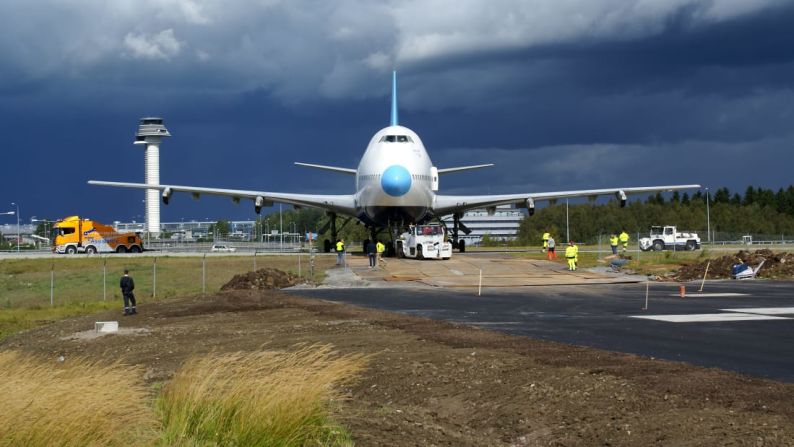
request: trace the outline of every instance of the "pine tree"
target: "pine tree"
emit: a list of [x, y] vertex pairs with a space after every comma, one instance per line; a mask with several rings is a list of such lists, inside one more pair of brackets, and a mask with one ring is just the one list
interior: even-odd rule
[[753, 187], [754, 186], [748, 186], [745, 192], [743, 200], [741, 204], [745, 206], [747, 206], [752, 205], [755, 201], [756, 197], [755, 196], [755, 191]]
[[717, 190], [714, 196], [714, 203], [726, 203], [726, 204], [730, 202], [730, 192], [727, 187], [722, 187]]

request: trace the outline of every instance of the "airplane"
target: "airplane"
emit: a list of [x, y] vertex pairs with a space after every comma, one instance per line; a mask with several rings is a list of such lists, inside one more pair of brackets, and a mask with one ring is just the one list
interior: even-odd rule
[[[510, 204], [527, 209], [530, 216], [534, 213], [537, 201], [548, 201], [553, 203], [558, 199], [577, 197], [593, 198], [604, 195], [615, 195], [623, 208], [626, 204], [627, 195], [700, 188], [698, 184], [642, 187], [633, 187], [491, 195], [438, 195], [440, 175], [494, 166], [489, 164], [441, 168], [434, 166], [419, 136], [408, 128], [398, 124], [397, 89], [397, 73], [393, 70], [392, 77], [391, 125], [376, 132], [370, 141], [356, 169], [296, 162], [300, 166], [319, 169], [354, 176], [356, 189], [353, 194], [330, 195], [304, 194], [157, 184], [159, 185], [89, 180], [88, 184], [160, 191], [164, 204], [168, 204], [173, 193], [178, 192], [191, 193], [195, 199], [205, 195], [228, 196], [237, 204], [241, 199], [253, 200], [256, 213], [260, 213], [262, 208], [277, 203], [290, 204], [296, 208], [311, 207], [323, 209], [328, 214], [332, 240], [337, 241], [336, 219], [338, 215], [353, 217], [368, 227], [373, 241], [380, 230], [389, 229], [393, 241], [400, 230], [412, 224], [420, 224], [449, 215], [453, 215], [452, 244], [461, 252], [465, 251], [465, 241], [459, 238], [459, 231], [470, 232], [459, 220], [465, 211], [476, 208], [485, 208], [492, 216], [497, 206]], [[326, 239], [324, 243], [324, 252], [330, 252], [332, 242]]]

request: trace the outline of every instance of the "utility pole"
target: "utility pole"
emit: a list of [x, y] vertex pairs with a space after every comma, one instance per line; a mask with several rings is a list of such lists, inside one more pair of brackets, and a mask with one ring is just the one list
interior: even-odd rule
[[19, 209], [19, 205], [15, 203], [11, 203], [12, 206], [16, 206], [17, 228], [17, 237], [16, 239], [17, 251], [19, 254], [20, 248], [20, 222]]
[[282, 208], [282, 204], [279, 204], [279, 221], [280, 225], [279, 229], [280, 237], [280, 251], [283, 252], [283, 229]]
[[710, 208], [709, 204], [710, 200], [709, 188], [707, 187], [705, 188], [706, 192], [706, 196], [707, 214], [707, 241], [711, 244], [710, 220]]

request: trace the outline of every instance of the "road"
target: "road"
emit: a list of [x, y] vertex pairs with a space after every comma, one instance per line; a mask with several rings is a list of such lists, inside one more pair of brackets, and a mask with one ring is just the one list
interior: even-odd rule
[[794, 376], [794, 282], [743, 281], [707, 281], [703, 294], [695, 294], [699, 284], [689, 284], [687, 298], [678, 297], [678, 284], [650, 283], [648, 310], [645, 310], [645, 284], [596, 284], [584, 286], [556, 286], [485, 289], [479, 298], [476, 290], [464, 289], [420, 288], [306, 289], [292, 292], [317, 298], [467, 324], [512, 334], [684, 362], [792, 382]]

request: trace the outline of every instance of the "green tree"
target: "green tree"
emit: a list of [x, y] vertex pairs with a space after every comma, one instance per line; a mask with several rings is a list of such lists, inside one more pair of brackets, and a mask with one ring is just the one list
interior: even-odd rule
[[752, 205], [755, 201], [755, 190], [752, 185], [748, 186], [745, 192], [743, 199], [741, 203], [742, 205], [747, 206]]
[[717, 203], [729, 203], [730, 201], [730, 192], [727, 187], [723, 187], [718, 189], [715, 193], [714, 198], [714, 202]]

